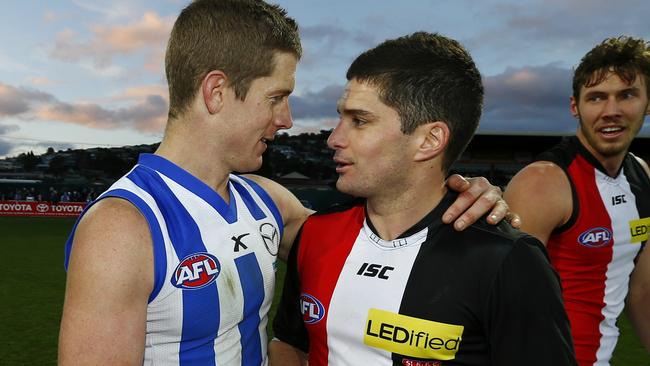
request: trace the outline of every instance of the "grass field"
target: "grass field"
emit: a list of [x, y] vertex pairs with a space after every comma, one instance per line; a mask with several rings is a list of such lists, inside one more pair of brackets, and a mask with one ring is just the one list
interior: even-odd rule
[[[55, 365], [59, 323], [61, 314], [65, 281], [65, 273], [63, 267], [64, 244], [74, 221], [69, 219], [25, 218], [0, 217], [0, 256], [2, 263], [0, 286], [0, 365]], [[650, 359], [631, 330], [629, 322], [624, 316], [619, 323], [622, 333], [611, 366], [650, 366]], [[279, 271], [280, 276], [284, 273]]]

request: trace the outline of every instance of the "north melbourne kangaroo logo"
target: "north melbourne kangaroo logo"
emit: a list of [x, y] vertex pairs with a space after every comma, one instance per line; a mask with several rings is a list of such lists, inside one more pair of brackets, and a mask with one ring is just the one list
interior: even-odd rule
[[280, 236], [276, 227], [269, 223], [264, 223], [259, 227], [260, 234], [264, 242], [265, 246], [267, 250], [271, 255], [276, 256], [278, 253], [280, 241]]

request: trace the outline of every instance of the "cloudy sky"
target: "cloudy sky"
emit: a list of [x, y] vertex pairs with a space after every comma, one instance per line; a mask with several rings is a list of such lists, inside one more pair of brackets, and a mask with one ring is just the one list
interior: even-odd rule
[[[305, 54], [298, 69], [296, 90], [291, 100], [294, 118], [294, 133], [332, 128], [336, 120], [335, 104], [344, 84], [346, 67], [361, 52], [384, 40], [421, 30], [441, 33], [461, 41], [471, 52], [484, 77], [486, 88], [486, 105], [479, 133], [571, 134], [575, 129], [575, 120], [568, 117], [568, 102], [572, 69], [589, 49], [607, 37], [625, 34], [650, 39], [650, 7], [645, 0], [514, 0], [510, 1], [434, 0], [383, 1], [379, 0], [283, 0], [278, 1], [300, 25]], [[68, 0], [50, 1], [24, 0], [6, 2], [0, 18], [0, 158], [32, 150], [39, 154], [51, 145], [56, 149], [130, 145], [155, 142], [161, 139], [166, 118], [168, 99], [163, 63], [165, 45], [174, 19], [188, 0]], [[642, 136], [650, 136], [649, 118], [642, 131]]]

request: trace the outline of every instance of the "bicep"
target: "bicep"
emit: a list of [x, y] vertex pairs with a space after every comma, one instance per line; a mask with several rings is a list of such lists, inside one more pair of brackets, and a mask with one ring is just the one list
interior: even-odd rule
[[90, 209], [82, 219], [75, 233], [68, 270], [59, 348], [59, 361], [61, 365], [74, 364], [141, 364], [143, 357], [147, 302], [153, 286], [153, 259], [151, 239], [146, 221], [133, 206], [123, 200], [106, 198]]
[[556, 165], [547, 162], [533, 163], [526, 167], [511, 179], [504, 193], [504, 198], [510, 207], [511, 211], [516, 212], [521, 218], [521, 230], [530, 234], [546, 244], [554, 229], [560, 226], [568, 220], [571, 214], [572, 200], [571, 186], [564, 172]]

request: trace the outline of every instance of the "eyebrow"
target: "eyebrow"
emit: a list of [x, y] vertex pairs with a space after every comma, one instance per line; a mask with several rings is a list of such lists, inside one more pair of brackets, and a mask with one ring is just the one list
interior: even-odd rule
[[340, 110], [342, 109], [337, 106], [337, 112], [340, 114], [347, 115], [351, 115], [363, 117], [370, 119], [376, 118], [376, 115], [372, 112], [360, 109], [349, 109], [351, 108]]
[[290, 95], [293, 91], [293, 89], [284, 88], [280, 88], [278, 89], [274, 89], [272, 90], [267, 94], [272, 95]]

